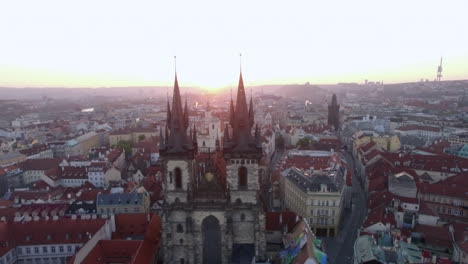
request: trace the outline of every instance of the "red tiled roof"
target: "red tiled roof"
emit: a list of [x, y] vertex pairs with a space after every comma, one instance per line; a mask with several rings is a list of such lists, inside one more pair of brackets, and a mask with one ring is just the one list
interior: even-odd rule
[[7, 253], [15, 247], [14, 239], [11, 228], [11, 224], [7, 222], [1, 222], [0, 220], [0, 257], [4, 256]]
[[114, 162], [116, 161], [118, 157], [122, 154], [123, 150], [119, 148], [114, 148], [107, 156], [108, 161], [113, 163]]
[[26, 156], [30, 156], [48, 150], [49, 148], [47, 145], [43, 144], [36, 144], [31, 147], [26, 149], [19, 150], [20, 153], [26, 155]]
[[409, 131], [418, 130], [435, 132], [439, 132], [442, 130], [438, 127], [427, 126], [417, 125], [405, 125], [397, 128], [395, 130], [405, 131]]
[[455, 197], [465, 199], [468, 197], [468, 189], [466, 184], [468, 181], [468, 173], [462, 173], [451, 177], [445, 180], [434, 183], [428, 183], [422, 182], [418, 184], [420, 194], [424, 194], [428, 193], [433, 194], [450, 197]]
[[29, 159], [24, 161], [19, 164], [19, 166], [23, 171], [32, 170], [39, 170], [43, 171], [56, 167], [60, 164], [61, 160], [60, 159], [46, 158], [44, 159]]
[[161, 244], [162, 227], [162, 223], [160, 218], [157, 214], [152, 214], [151, 220], [146, 229], [143, 242], [137, 252], [135, 257], [132, 262], [132, 264], [146, 263], [150, 263], [154, 258], [156, 254], [157, 254]]
[[363, 225], [364, 228], [368, 227], [377, 223], [381, 223], [385, 225], [388, 223], [392, 226], [396, 226], [396, 222], [394, 216], [392, 212], [386, 212], [386, 207], [384, 206], [380, 206], [370, 210], [368, 214], [365, 222]]
[[104, 225], [105, 221], [104, 219], [89, 219], [85, 220], [81, 219], [76, 219], [60, 218], [57, 220], [44, 220], [25, 222], [12, 222], [12, 229], [17, 245], [32, 245], [55, 244], [68, 244], [77, 243], [81, 244], [86, 242], [89, 240], [89, 236], [94, 234]]
[[426, 225], [415, 225], [417, 226], [413, 229], [415, 233], [416, 232], [422, 233], [425, 239], [425, 243], [435, 246], [447, 247], [448, 248], [452, 246], [451, 236], [448, 227], [444, 226], [437, 226], [437, 227]]
[[147, 227], [150, 222], [150, 214], [140, 213], [138, 214], [119, 214], [115, 215], [115, 219], [116, 231], [112, 235], [113, 239], [126, 239], [127, 237], [138, 236], [143, 236], [145, 233]]
[[133, 257], [143, 242], [140, 240], [100, 240], [84, 259], [82, 262], [84, 264], [92, 264], [125, 263], [130, 263]]
[[297, 222], [297, 217], [295, 213], [291, 212], [267, 212], [266, 215], [266, 230], [269, 231], [283, 231], [284, 226], [286, 228], [288, 232], [292, 230], [296, 226]]
[[55, 181], [61, 179], [86, 179], [88, 178], [87, 174], [86, 167], [64, 166], [59, 166], [61, 167], [56, 167], [52, 169], [46, 170], [45, 175]]
[[369, 142], [358, 147], [358, 149], [361, 153], [365, 153], [369, 151], [369, 150], [375, 146], [376, 146], [376, 143], [372, 141]]
[[27, 201], [36, 200], [40, 199], [41, 200], [45, 201], [49, 199], [49, 198], [53, 200], [58, 199], [63, 196], [62, 195], [64, 190], [64, 188], [60, 186], [58, 187], [52, 188], [48, 190], [40, 190], [18, 191], [13, 191], [10, 197], [10, 200], [23, 199]]

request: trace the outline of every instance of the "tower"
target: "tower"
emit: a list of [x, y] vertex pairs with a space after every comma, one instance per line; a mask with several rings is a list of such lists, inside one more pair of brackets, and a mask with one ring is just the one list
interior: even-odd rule
[[337, 100], [336, 94], [333, 94], [331, 102], [332, 103], [328, 105], [328, 125], [334, 127], [334, 130], [338, 130], [339, 128], [339, 113], [340, 105], [338, 105]]
[[183, 110], [182, 108], [182, 102], [176, 73], [175, 77], [172, 104], [172, 109], [167, 101], [167, 116], [165, 134], [161, 139], [160, 150], [160, 154], [162, 159], [162, 163], [165, 173], [165, 182], [166, 202], [170, 203], [186, 201], [187, 197], [186, 193], [192, 182], [193, 161], [197, 150], [196, 141], [196, 133], [191, 128], [189, 132], [189, 123], [187, 101]]
[[239, 81], [236, 106], [231, 99], [231, 124], [233, 132], [231, 136], [227, 127], [224, 132], [224, 143], [222, 147], [217, 137], [215, 153], [197, 153], [197, 130], [189, 128], [188, 108], [183, 109], [176, 75], [174, 85], [174, 94], [171, 108], [168, 104], [166, 133], [161, 141], [160, 154], [165, 179], [164, 188], [165, 201], [162, 207], [163, 231], [163, 240], [162, 253], [165, 263], [183, 263], [200, 264], [237, 263], [240, 256], [251, 259], [255, 256], [261, 258], [265, 256], [266, 250], [265, 218], [261, 202], [258, 198], [260, 189], [259, 178], [259, 163], [262, 157], [259, 128], [254, 127], [254, 112], [252, 99], [248, 107], [241, 73]]
[[438, 82], [440, 82], [442, 77], [442, 70], [443, 70], [442, 66], [442, 62], [443, 58], [441, 56], [439, 67], [438, 65], [437, 74], [437, 78], [436, 78]]

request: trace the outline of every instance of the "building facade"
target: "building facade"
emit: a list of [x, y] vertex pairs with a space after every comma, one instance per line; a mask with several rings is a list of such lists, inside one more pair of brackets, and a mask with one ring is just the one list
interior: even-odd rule
[[165, 263], [240, 263], [242, 258], [251, 260], [255, 257], [262, 258], [266, 255], [265, 219], [259, 196], [260, 187], [259, 162], [262, 156], [261, 142], [259, 129], [255, 128], [255, 136], [251, 133], [254, 123], [252, 101], [248, 109], [243, 82], [241, 74], [239, 82], [236, 107], [231, 100], [230, 115], [231, 136], [229, 127], [224, 128], [223, 152], [220, 151], [220, 141], [216, 143], [216, 154], [197, 153], [197, 132], [190, 129], [187, 108], [183, 110], [177, 78], [175, 79], [172, 108], [168, 104], [166, 132], [161, 141], [160, 152], [165, 177], [164, 184], [165, 202], [162, 213], [163, 223], [163, 257]]
[[292, 167], [288, 172], [285, 178], [285, 206], [297, 214], [307, 219], [309, 224], [317, 236], [334, 236], [337, 234], [341, 213], [343, 206], [343, 194], [341, 186], [335, 183], [332, 176], [326, 175], [307, 175], [302, 171]]

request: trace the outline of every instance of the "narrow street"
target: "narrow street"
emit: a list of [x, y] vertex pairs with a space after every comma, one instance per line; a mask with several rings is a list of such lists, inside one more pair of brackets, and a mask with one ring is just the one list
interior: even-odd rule
[[364, 190], [362, 188], [358, 177], [361, 177], [356, 174], [354, 160], [349, 153], [345, 152], [345, 157], [353, 173], [352, 182], [352, 204], [351, 213], [349, 210], [344, 212], [346, 214], [343, 219], [342, 228], [338, 236], [332, 239], [324, 239], [327, 249], [327, 254], [329, 258], [329, 263], [345, 264], [346, 263], [353, 263], [353, 250], [354, 242], [357, 237], [357, 230], [362, 224], [367, 213], [367, 202], [365, 198]]

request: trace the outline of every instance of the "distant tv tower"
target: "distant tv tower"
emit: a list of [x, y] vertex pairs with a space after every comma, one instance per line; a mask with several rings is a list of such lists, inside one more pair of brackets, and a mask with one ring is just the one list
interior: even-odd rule
[[438, 66], [437, 75], [437, 81], [440, 82], [441, 80], [443, 67], [442, 69], [442, 62], [443, 58], [441, 57], [440, 61], [440, 65]]

